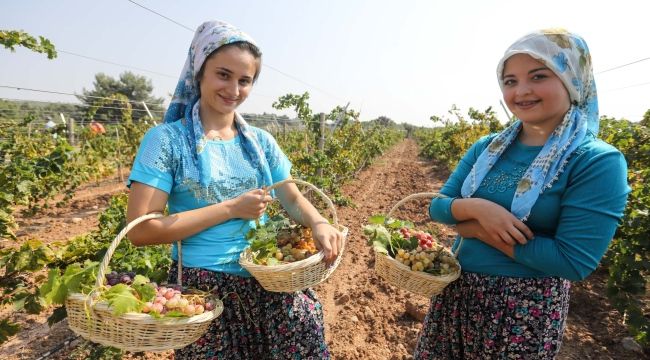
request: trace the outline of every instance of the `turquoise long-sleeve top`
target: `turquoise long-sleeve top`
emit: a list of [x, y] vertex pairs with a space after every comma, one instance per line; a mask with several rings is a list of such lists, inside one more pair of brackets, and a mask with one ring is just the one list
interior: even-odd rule
[[[557, 276], [571, 280], [582, 280], [597, 267], [613, 236], [623, 213], [630, 188], [627, 183], [627, 165], [623, 155], [615, 148], [589, 134], [568, 160], [563, 171], [551, 187], [543, 192], [534, 205], [525, 223], [534, 234], [534, 238], [523, 245], [515, 245], [513, 258], [475, 238], [465, 238], [457, 255], [463, 271], [492, 275], [515, 277], [540, 277]], [[519, 180], [543, 146], [527, 146], [516, 140], [503, 154], [484, 179], [472, 197], [487, 199], [509, 210]], [[447, 224], [458, 224], [451, 211], [451, 205], [456, 198], [461, 198], [461, 188], [474, 163], [483, 150], [488, 146], [494, 135], [482, 137], [469, 149], [439, 193], [449, 197], [433, 199], [428, 211], [432, 220]], [[459, 246], [459, 237], [453, 245], [453, 251]]]

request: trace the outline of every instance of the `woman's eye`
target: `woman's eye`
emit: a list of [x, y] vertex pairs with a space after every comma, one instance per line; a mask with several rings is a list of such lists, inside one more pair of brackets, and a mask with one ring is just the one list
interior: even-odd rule
[[503, 82], [504, 85], [506, 86], [510, 86], [515, 84], [515, 80], [513, 79], [505, 79]]
[[547, 78], [548, 76], [544, 74], [536, 74], [532, 76], [534, 80], [539, 80]]
[[224, 79], [228, 79], [229, 75], [228, 73], [224, 72], [218, 72], [217, 74], [219, 78]]
[[243, 86], [248, 86], [251, 82], [251, 81], [247, 79], [243, 79], [239, 81], [240, 85]]

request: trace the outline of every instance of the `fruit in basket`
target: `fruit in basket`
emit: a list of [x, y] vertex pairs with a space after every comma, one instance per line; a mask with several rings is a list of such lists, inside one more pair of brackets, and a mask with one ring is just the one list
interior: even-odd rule
[[142, 310], [143, 313], [150, 313], [159, 315], [174, 316], [189, 316], [200, 315], [206, 311], [210, 311], [214, 309], [214, 304], [211, 300], [206, 301], [203, 297], [196, 295], [184, 295], [178, 290], [162, 286], [157, 288], [157, 292], [153, 302], [146, 302]]
[[113, 271], [105, 275], [105, 279], [107, 284], [112, 286], [116, 285], [120, 283], [125, 284], [132, 284], [133, 279], [136, 275], [135, 272], [123, 272], [119, 273], [115, 271]]
[[399, 262], [410, 267], [412, 271], [422, 271], [437, 275], [445, 275], [457, 271], [456, 260], [446, 252], [442, 247], [435, 249], [423, 249], [419, 247], [414, 250], [406, 251], [400, 248], [394, 258]]
[[427, 232], [415, 229], [411, 222], [379, 216], [375, 216], [370, 219], [371, 224], [364, 226], [364, 232], [373, 246], [376, 252], [382, 253], [409, 267], [413, 271], [419, 271], [437, 275], [446, 275], [459, 271], [458, 263], [454, 257]]
[[281, 215], [275, 215], [263, 224], [257, 224], [256, 228], [250, 230], [247, 236], [253, 256], [253, 262], [257, 264], [270, 266], [303, 260], [317, 253], [318, 253], [311, 229], [298, 225], [291, 225], [288, 218]]
[[207, 308], [214, 309], [213, 299], [200, 293], [194, 294], [183, 294], [174, 286], [159, 286], [142, 275], [135, 275], [131, 281], [130, 274], [117, 274], [111, 273], [107, 275], [107, 279], [114, 279], [118, 278], [124, 282], [110, 286], [106, 286], [106, 290], [100, 293], [100, 300], [106, 300], [116, 316], [129, 312], [140, 312], [149, 314], [155, 317], [179, 317], [199, 315], [205, 312]]

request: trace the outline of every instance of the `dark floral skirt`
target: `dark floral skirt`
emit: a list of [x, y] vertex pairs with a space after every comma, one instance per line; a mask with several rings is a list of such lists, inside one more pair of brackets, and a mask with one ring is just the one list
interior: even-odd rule
[[[254, 278], [248, 278], [196, 268], [184, 268], [182, 275], [183, 285], [206, 291], [212, 290], [224, 303], [224, 312], [211, 324], [207, 333], [193, 344], [175, 351], [176, 359], [300, 359], [330, 359], [330, 354], [325, 342], [322, 306], [311, 289], [292, 293], [278, 293], [265, 291]], [[176, 283], [177, 273], [177, 263], [173, 262], [168, 278], [171, 283]]]
[[414, 354], [415, 359], [554, 359], [560, 348], [569, 305], [570, 281], [556, 277], [538, 278], [519, 278], [463, 273], [459, 279], [447, 286], [441, 294], [432, 298], [430, 308], [423, 325]]

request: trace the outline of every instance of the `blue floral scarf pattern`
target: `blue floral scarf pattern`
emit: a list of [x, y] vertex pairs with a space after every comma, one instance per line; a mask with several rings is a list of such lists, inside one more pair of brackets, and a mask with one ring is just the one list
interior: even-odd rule
[[[511, 206], [511, 212], [520, 219], [525, 220], [541, 193], [551, 187], [563, 170], [566, 163], [573, 152], [583, 141], [589, 131], [597, 136], [599, 124], [597, 93], [593, 75], [590, 53], [586, 43], [581, 37], [561, 29], [549, 29], [529, 34], [521, 38], [508, 48], [497, 67], [497, 74], [500, 86], [504, 87], [502, 76], [506, 60], [516, 54], [526, 54], [543, 63], [559, 77], [568, 91], [571, 102], [570, 108], [562, 121], [550, 136], [519, 182]], [[479, 156], [462, 186], [461, 195], [466, 198], [474, 193], [492, 167], [507, 148], [517, 137], [522, 125], [520, 120], [516, 120], [513, 124], [497, 135]]]

